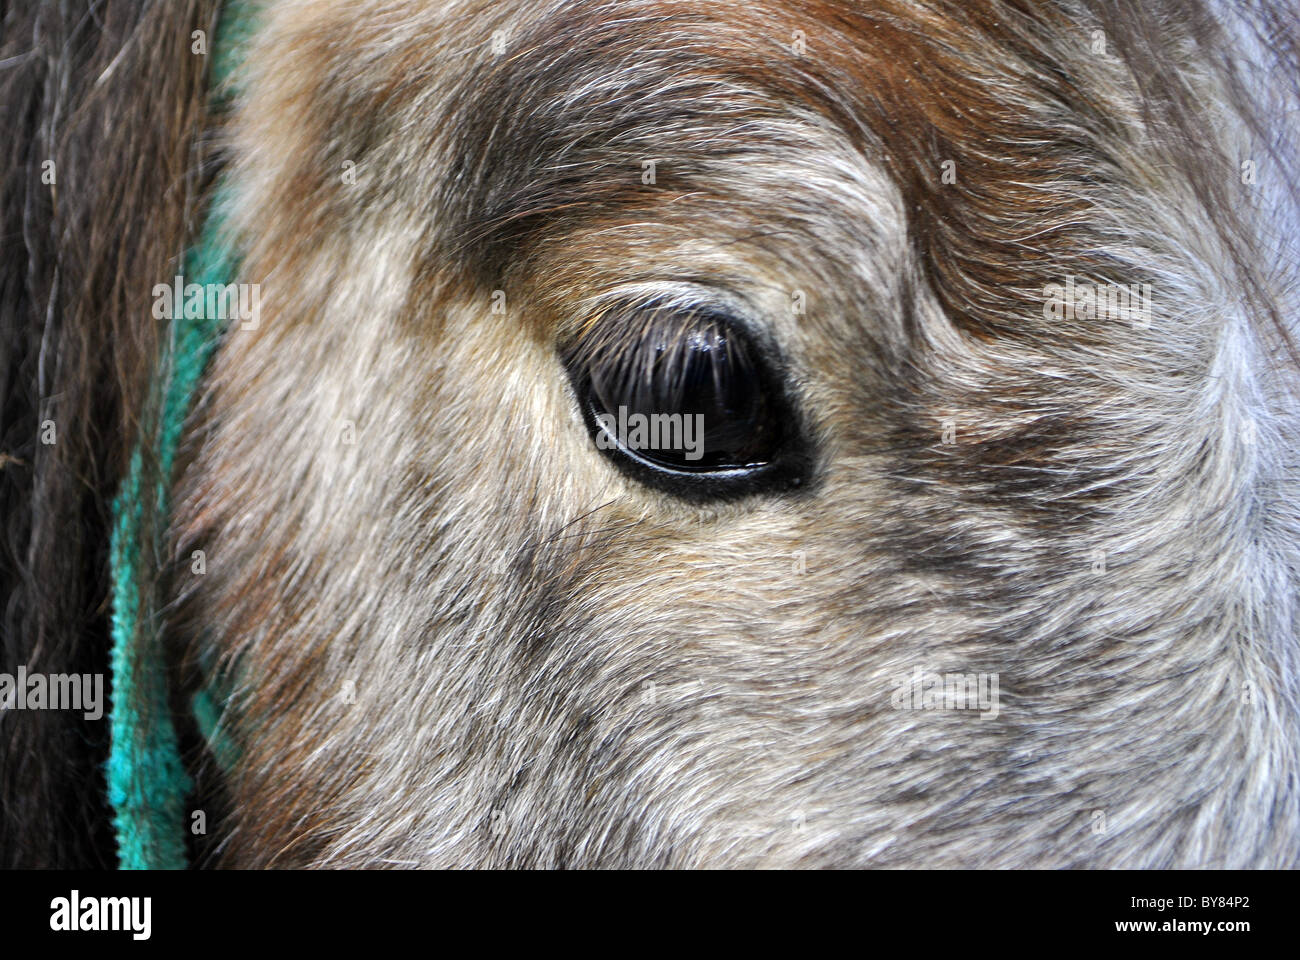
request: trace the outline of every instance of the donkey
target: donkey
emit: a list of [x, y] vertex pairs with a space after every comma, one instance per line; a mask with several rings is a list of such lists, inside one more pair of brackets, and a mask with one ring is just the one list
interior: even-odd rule
[[[217, 195], [242, 283], [257, 288], [261, 316], [219, 330], [171, 465], [145, 459], [141, 632], [158, 638], [180, 751], [194, 784], [185, 811], [193, 859], [202, 866], [1293, 867], [1300, 851], [1296, 344], [1300, 267], [1300, 20], [1291, 4], [1104, 0], [758, 0], [754, 3], [266, 0], [253, 6], [224, 107], [213, 106], [215, 4], [102, 3], [103, 14], [6, 7], [0, 74], [11, 139], [3, 213], [5, 668], [108, 670], [111, 502], [158, 419], [158, 361], [176, 336], [149, 310], [154, 285], [171, 283]], [[6, 862], [24, 865], [112, 864], [103, 726], [77, 716], [0, 713]], [[644, 443], [626, 423], [663, 423], [669, 441]]]

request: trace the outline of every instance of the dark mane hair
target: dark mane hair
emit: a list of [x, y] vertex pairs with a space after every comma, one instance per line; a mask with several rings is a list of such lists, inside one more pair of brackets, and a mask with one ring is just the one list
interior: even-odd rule
[[[140, 424], [161, 330], [148, 321], [151, 285], [173, 274], [210, 173], [202, 142], [208, 58], [191, 53], [191, 31], [214, 27], [216, 0], [169, 0], [47, 3], [30, 1], [0, 4], [0, 101], [4, 106], [4, 184], [0, 208], [0, 432], [0, 507], [5, 525], [0, 544], [0, 671], [11, 673], [20, 665], [47, 673], [108, 673], [107, 553], [110, 506]], [[102, 774], [110, 730], [106, 718], [87, 722], [78, 711], [6, 711], [0, 719], [0, 868], [113, 866], [115, 856]], [[53, 421], [54, 443], [41, 442], [44, 421]]]

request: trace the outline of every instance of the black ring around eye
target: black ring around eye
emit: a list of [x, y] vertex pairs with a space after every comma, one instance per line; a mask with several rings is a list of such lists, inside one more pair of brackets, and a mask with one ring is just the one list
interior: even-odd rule
[[623, 471], [645, 484], [693, 500], [725, 499], [754, 492], [799, 486], [806, 480], [808, 460], [791, 402], [771, 363], [740, 325], [716, 314], [683, 314], [679, 312], [642, 325], [635, 335], [619, 336], [619, 327], [596, 331], [588, 342], [569, 349], [567, 359], [570, 376], [594, 444]]

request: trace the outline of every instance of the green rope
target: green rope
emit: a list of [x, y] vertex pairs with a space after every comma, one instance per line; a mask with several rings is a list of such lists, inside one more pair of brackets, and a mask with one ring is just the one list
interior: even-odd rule
[[[110, 546], [112, 669], [111, 743], [107, 769], [109, 799], [112, 806], [121, 869], [178, 869], [186, 867], [185, 803], [193, 785], [181, 760], [176, 733], [171, 721], [167, 675], [156, 625], [148, 621], [139, 585], [155, 581], [146, 559], [156, 554], [142, 542], [145, 508], [146, 461], [157, 464], [155, 501], [157, 516], [166, 517], [169, 507], [168, 488], [184, 423], [205, 367], [223, 331], [225, 321], [209, 313], [209, 298], [204, 296], [202, 308], [182, 300], [172, 304], [170, 328], [154, 385], [161, 404], [157, 435], [142, 438], [132, 454], [125, 479], [113, 504], [113, 525]], [[184, 283], [228, 285], [237, 274], [238, 258], [227, 229], [228, 190], [218, 188], [196, 246], [184, 257]], [[236, 74], [252, 31], [253, 4], [245, 0], [231, 0], [224, 5], [213, 50], [212, 83], [214, 110], [226, 108], [236, 88]], [[205, 715], [203, 727], [210, 727], [211, 717]]]

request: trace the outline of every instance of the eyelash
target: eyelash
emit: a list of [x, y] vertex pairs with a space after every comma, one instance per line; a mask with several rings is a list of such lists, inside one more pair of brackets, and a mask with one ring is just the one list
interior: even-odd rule
[[[777, 353], [726, 312], [672, 302], [652, 301], [602, 315], [561, 351], [583, 417], [594, 443], [621, 471], [647, 486], [692, 501], [719, 501], [756, 493], [771, 493], [803, 486], [810, 476], [810, 455]], [[692, 453], [654, 454], [622, 443], [609, 447], [610, 436], [598, 419], [603, 412], [609, 425], [616, 405], [638, 411], [699, 417], [695, 425], [704, 427], [695, 465], [689, 462]]]

